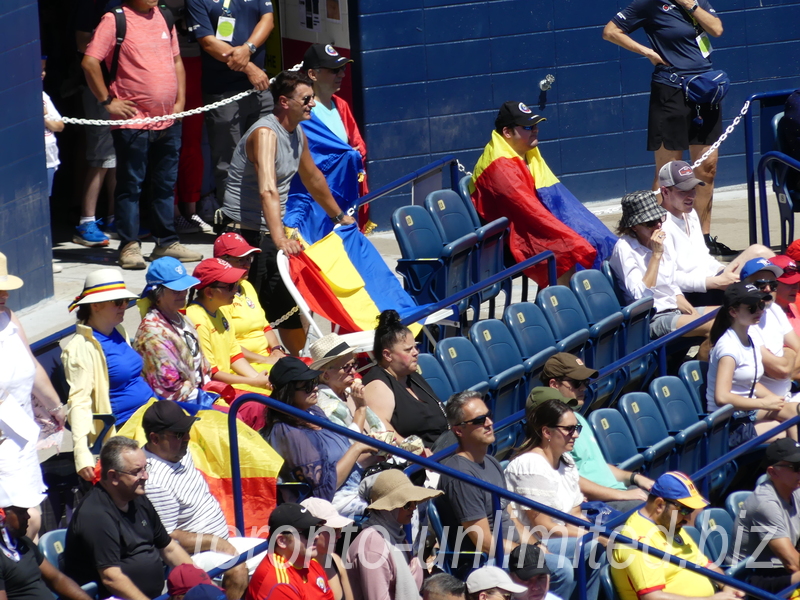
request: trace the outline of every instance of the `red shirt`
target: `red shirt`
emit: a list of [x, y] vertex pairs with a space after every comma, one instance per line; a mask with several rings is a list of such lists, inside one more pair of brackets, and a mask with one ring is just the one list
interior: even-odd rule
[[784, 310], [786, 315], [795, 332], [800, 336], [800, 309], [799, 311], [796, 303], [789, 303], [788, 310]]
[[333, 600], [334, 597], [323, 568], [316, 560], [312, 560], [307, 569], [298, 569], [288, 563], [280, 556], [270, 553], [259, 565], [251, 578], [244, 600]]

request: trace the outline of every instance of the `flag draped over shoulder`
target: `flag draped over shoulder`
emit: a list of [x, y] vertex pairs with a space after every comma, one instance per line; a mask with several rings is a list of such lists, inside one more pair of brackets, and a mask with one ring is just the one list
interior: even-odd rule
[[[308, 141], [308, 146], [315, 164], [323, 174], [334, 198], [343, 212], [354, 211], [358, 204], [359, 192], [359, 174], [364, 172], [361, 154], [334, 134], [313, 112], [310, 120], [302, 121], [301, 125]], [[296, 174], [291, 183], [283, 222], [286, 227], [298, 229], [305, 240], [313, 244], [332, 231], [334, 224], [319, 204], [315, 202], [301, 181], [299, 174]]]
[[290, 267], [292, 280], [311, 309], [330, 321], [339, 325], [341, 333], [372, 330], [376, 327], [379, 313], [387, 309], [396, 309], [402, 316], [419, 308], [400, 284], [372, 243], [353, 225], [339, 227], [299, 255], [290, 257]]
[[[247, 531], [238, 533], [251, 537], [266, 537], [268, 517], [276, 506], [277, 478], [284, 461], [259, 434], [237, 419], [240, 469], [242, 479], [243, 509]], [[230, 528], [234, 528], [235, 524], [229, 439], [227, 425], [227, 414], [214, 410], [200, 410], [195, 414], [200, 419], [192, 426], [189, 447], [195, 465], [202, 473], [213, 495], [219, 502]], [[155, 399], [137, 410], [117, 434], [137, 440], [143, 446], [146, 442], [142, 422], [145, 411]], [[197, 405], [178, 403], [190, 414], [194, 413]]]
[[[545, 250], [552, 250], [556, 256], [557, 275], [561, 275], [576, 265], [586, 268], [599, 268], [603, 260], [609, 258], [617, 238], [565, 188], [548, 168], [537, 147], [526, 154], [527, 165], [498, 132], [492, 131], [492, 138], [474, 168], [470, 189], [472, 200], [480, 216], [488, 222], [504, 216], [509, 219], [511, 226], [509, 246], [514, 258], [520, 262]], [[542, 286], [547, 284], [546, 266], [542, 263], [525, 272]]]

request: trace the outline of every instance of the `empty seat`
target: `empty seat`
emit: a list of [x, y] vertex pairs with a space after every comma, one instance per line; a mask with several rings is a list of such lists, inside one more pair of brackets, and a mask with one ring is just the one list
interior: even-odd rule
[[655, 399], [669, 430], [678, 431], [697, 424], [701, 418], [697, 411], [696, 406], [688, 390], [682, 380], [674, 376], [663, 376], [653, 380], [649, 387], [650, 395]]
[[437, 344], [435, 355], [442, 367], [455, 393], [471, 389], [491, 396], [487, 399], [487, 403], [492, 410], [494, 409], [494, 396], [490, 394], [489, 376], [483, 361], [472, 343], [467, 338], [461, 337], [445, 338]]
[[695, 525], [700, 531], [700, 548], [708, 558], [720, 566], [729, 566], [733, 548], [733, 532], [734, 522], [727, 510], [720, 508], [706, 508], [696, 515]]
[[[675, 448], [675, 438], [669, 435], [666, 425], [654, 401], [648, 394], [641, 392], [633, 392], [624, 395], [619, 402], [619, 408], [621, 413], [630, 427], [634, 439], [640, 451], [650, 447], [657, 446], [669, 440], [668, 444]], [[683, 456], [677, 461], [670, 460], [670, 456], [665, 456], [663, 461], [653, 465], [653, 471], [659, 474], [673, 467], [688, 473], [694, 473], [700, 463], [698, 453], [694, 452], [689, 456]]]
[[725, 507], [732, 519], [735, 520], [743, 508], [744, 503], [754, 492], [745, 490], [743, 491], [738, 491], [730, 493], [725, 500]]
[[503, 320], [510, 331], [524, 359], [528, 359], [541, 353], [567, 352], [583, 358], [584, 354], [583, 350], [589, 338], [589, 333], [588, 329], [579, 330], [557, 342], [548, 322], [541, 309], [535, 304], [531, 302], [519, 302], [511, 305], [504, 311]]
[[695, 405], [699, 415], [703, 415], [707, 413], [706, 391], [708, 367], [708, 361], [691, 360], [682, 364], [679, 369], [679, 376], [686, 386]]
[[474, 224], [475, 229], [476, 228], [480, 227], [482, 223], [471, 199], [469, 188], [471, 177], [470, 175], [466, 175], [459, 180], [459, 194], [467, 207]]
[[625, 470], [637, 470], [644, 462], [644, 456], [639, 453], [630, 429], [620, 413], [614, 409], [599, 409], [589, 414], [588, 420], [594, 431], [596, 439], [607, 462]]
[[431, 387], [439, 399], [444, 403], [455, 393], [450, 382], [441, 365], [434, 355], [423, 353], [418, 355], [418, 365], [417, 370]]

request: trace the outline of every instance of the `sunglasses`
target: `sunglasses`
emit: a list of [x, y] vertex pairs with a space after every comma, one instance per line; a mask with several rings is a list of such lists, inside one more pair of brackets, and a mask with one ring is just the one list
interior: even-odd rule
[[298, 102], [304, 106], [307, 106], [311, 101], [315, 99], [315, 95], [311, 93], [311, 95], [304, 96], [302, 99], [298, 99], [290, 97], [286, 97], [289, 99]]
[[319, 383], [319, 378], [315, 378], [301, 383], [295, 386], [295, 391], [303, 391], [308, 394], [312, 393]]
[[694, 509], [685, 506], [675, 501], [667, 500], [666, 502], [674, 506], [678, 509], [678, 512], [681, 516], [686, 517], [690, 515], [694, 512]]
[[659, 218], [654, 220], [653, 220], [642, 223], [643, 226], [647, 228], [654, 228], [659, 225], [663, 223], [663, 218]]
[[567, 381], [572, 388], [577, 389], [582, 387], [586, 387], [590, 384], [588, 379], [581, 380], [577, 380], [569, 378], [567, 378], [563, 381]]
[[238, 285], [238, 281], [233, 283], [227, 284], [219, 283], [211, 285], [208, 287], [215, 289], [225, 290], [230, 292], [234, 290]]
[[336, 75], [346, 70], [347, 65], [343, 65], [343, 66], [336, 68], [324, 68], [327, 70]]
[[114, 300], [113, 300], [107, 301], [111, 303], [116, 307], [119, 308], [127, 304], [128, 301], [124, 299], [116, 299]]
[[167, 435], [174, 437], [177, 441], [182, 441], [188, 438], [190, 434], [190, 431], [178, 432], [167, 431], [166, 434]]
[[492, 419], [492, 410], [482, 415], [469, 420], [466, 420], [462, 422], [457, 424], [458, 426], [471, 425], [480, 426], [484, 426], [487, 420]]
[[150, 472], [150, 467], [151, 466], [147, 465], [143, 467], [134, 471], [126, 471], [120, 470], [116, 472], [126, 474], [134, 477], [138, 479], [142, 478], [145, 475]]
[[582, 430], [582, 424], [575, 424], [577, 425], [566, 426], [556, 425], [552, 428], [557, 428], [565, 432], [568, 437], [572, 437], [575, 433], [579, 434]]
[[356, 370], [357, 366], [355, 362], [349, 362], [338, 369], [346, 372]]
[[414, 501], [410, 501], [405, 504], [404, 504], [402, 508], [407, 511], [413, 510], [417, 508], [418, 502]]
[[796, 473], [800, 472], [800, 463], [790, 464], [781, 464], [779, 463], [772, 466], [782, 468], [789, 469], [795, 472]]
[[526, 131], [532, 131], [533, 129], [539, 127], [536, 125], [532, 125], [528, 126], [518, 126], [521, 128]]
[[758, 311], [763, 311], [766, 307], [765, 301], [761, 300], [756, 304], [748, 304], [747, 307], [750, 314], [754, 314]]
[[756, 287], [761, 291], [765, 291], [768, 286], [772, 290], [777, 290], [777, 280], [756, 280], [755, 283]]

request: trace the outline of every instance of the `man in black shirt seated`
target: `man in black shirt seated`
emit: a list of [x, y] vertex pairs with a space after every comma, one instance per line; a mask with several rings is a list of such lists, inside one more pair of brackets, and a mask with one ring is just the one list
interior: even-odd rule
[[103, 447], [100, 455], [101, 479], [74, 513], [68, 528], [64, 553], [66, 573], [82, 584], [91, 581], [98, 581], [100, 599], [113, 596], [127, 600], [148, 600], [161, 595], [165, 580], [162, 560], [172, 567], [182, 564], [192, 564], [190, 556], [166, 532], [152, 504], [145, 496], [145, 484], [148, 477], [146, 456], [135, 440], [118, 436], [109, 439]]
[[59, 572], [57, 568], [47, 561], [32, 540], [25, 536], [29, 521], [28, 509], [39, 506], [44, 499], [44, 495], [23, 490], [11, 489], [1, 494], [0, 503], [4, 508], [0, 512], [0, 596], [5, 600], [53, 600], [53, 593], [68, 600], [92, 600], [73, 580]]

